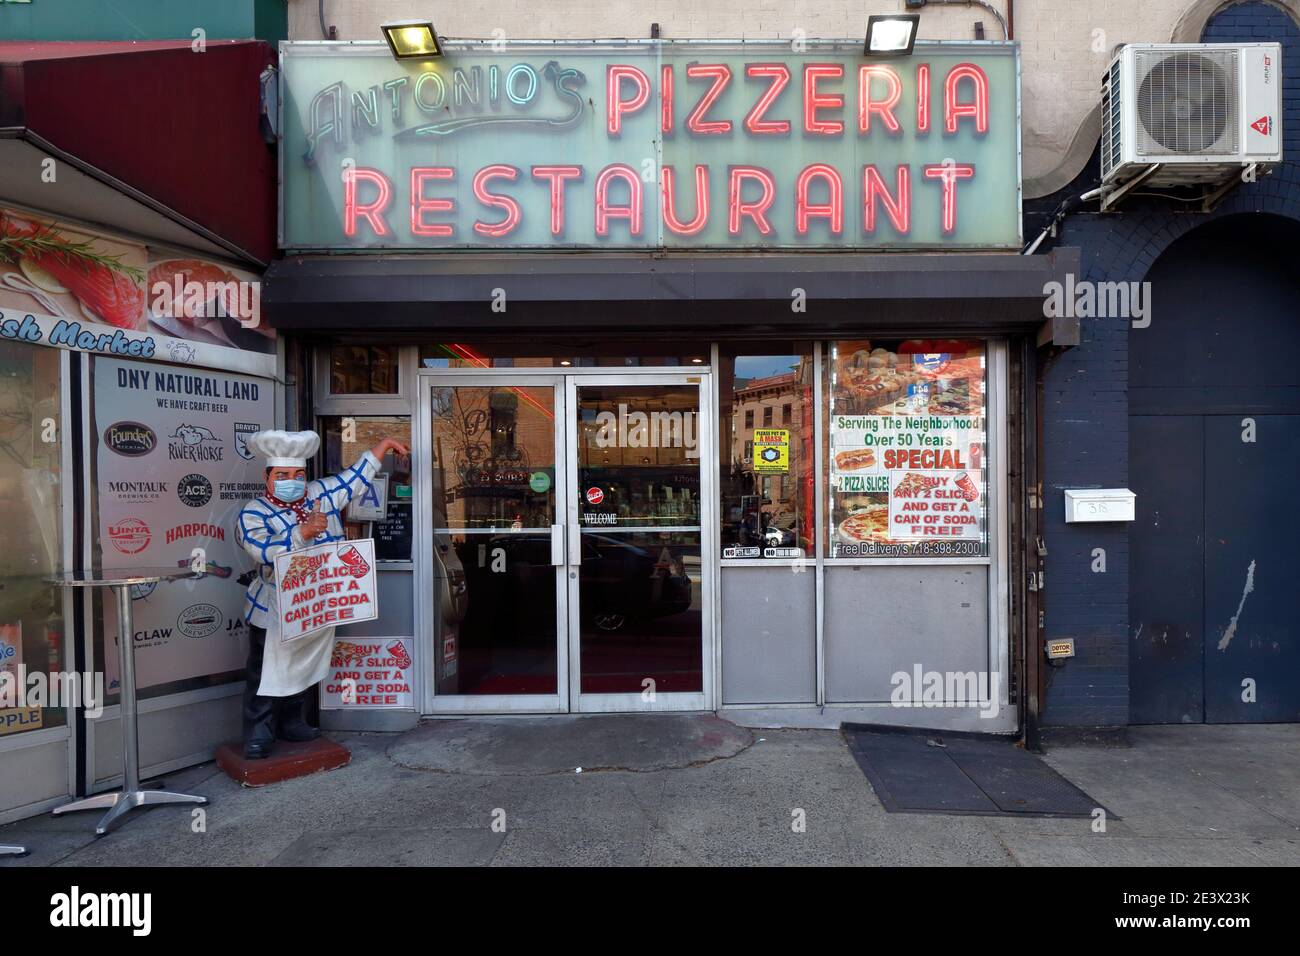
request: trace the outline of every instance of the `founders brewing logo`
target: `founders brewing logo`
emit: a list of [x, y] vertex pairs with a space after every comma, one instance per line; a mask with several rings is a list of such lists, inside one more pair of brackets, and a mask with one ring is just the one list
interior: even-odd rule
[[152, 429], [141, 423], [129, 421], [122, 421], [110, 425], [103, 434], [104, 442], [114, 453], [128, 457], [138, 457], [146, 455], [153, 450], [157, 442], [156, 434]]
[[208, 428], [182, 423], [169, 438], [169, 460], [204, 461], [222, 461], [224, 450], [219, 439]]
[[123, 554], [133, 555], [139, 553], [147, 547], [151, 538], [151, 533], [149, 527], [143, 520], [132, 517], [127, 517], [108, 525], [107, 529], [110, 540], [116, 550]]
[[177, 495], [180, 501], [190, 507], [201, 507], [207, 504], [212, 495], [212, 484], [205, 476], [196, 473], [187, 475], [180, 480], [177, 487]]
[[252, 460], [255, 456], [247, 449], [247, 438], [261, 429], [258, 423], [234, 422], [234, 434], [235, 448], [240, 457], [246, 460]]
[[201, 638], [209, 636], [221, 627], [224, 617], [219, 608], [212, 604], [202, 603], [192, 605], [184, 609], [177, 618], [177, 629], [184, 635], [191, 638]]

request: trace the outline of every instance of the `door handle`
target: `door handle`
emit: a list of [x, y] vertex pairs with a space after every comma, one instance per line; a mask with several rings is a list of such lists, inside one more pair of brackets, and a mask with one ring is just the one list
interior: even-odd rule
[[569, 536], [568, 553], [572, 556], [571, 561], [575, 564], [581, 564], [581, 533], [576, 514], [574, 520], [569, 523], [568, 528]]
[[564, 525], [554, 524], [550, 528], [550, 538], [551, 560], [552, 566], [561, 566], [565, 564]]

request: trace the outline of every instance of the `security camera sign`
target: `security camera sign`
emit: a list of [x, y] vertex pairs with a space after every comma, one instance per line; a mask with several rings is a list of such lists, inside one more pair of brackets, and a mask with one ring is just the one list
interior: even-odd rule
[[373, 539], [331, 542], [279, 555], [275, 561], [276, 584], [278, 588], [281, 642], [293, 641], [329, 627], [375, 619], [378, 615]]

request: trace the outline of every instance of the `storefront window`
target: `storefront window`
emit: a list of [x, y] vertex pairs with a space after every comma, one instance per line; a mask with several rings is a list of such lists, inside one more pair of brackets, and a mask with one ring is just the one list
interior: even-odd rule
[[[60, 501], [61, 422], [60, 417], [60, 354], [58, 350], [4, 342], [0, 347], [0, 508], [5, 516], [5, 547], [0, 550], [0, 672], [9, 675], [11, 690], [21, 686], [21, 674], [64, 672], [71, 669], [59, 590], [44, 581], [45, 576], [59, 570], [62, 527]], [[12, 707], [0, 699], [0, 736], [64, 725], [67, 717], [64, 709]]]
[[[346, 515], [345, 532], [348, 538], [374, 537], [376, 561], [410, 561], [412, 553], [412, 517], [413, 495], [409, 456], [398, 457], [390, 453], [381, 464], [380, 476], [386, 483], [385, 518], [369, 520], [352, 520], [351, 511]], [[323, 441], [325, 474], [335, 474], [356, 462], [359, 457], [386, 437], [396, 438], [409, 448], [411, 443], [411, 421], [409, 416], [334, 416], [321, 419], [320, 431]]]
[[[813, 364], [811, 343], [779, 343], [788, 346], [783, 355], [728, 349], [719, 356], [721, 487], [721, 541], [723, 558], [792, 558], [812, 556], [814, 543], [813, 444]], [[777, 409], [781, 409], [779, 427], [773, 425]]]
[[827, 495], [829, 556], [835, 558], [905, 557], [967, 557], [988, 555], [986, 437], [985, 433], [987, 368], [985, 343], [977, 340], [916, 339], [912, 340], [852, 340], [829, 343], [825, 358]]
[[398, 393], [398, 370], [400, 350], [397, 346], [367, 346], [337, 345], [330, 348], [329, 361], [330, 393], [337, 395], [389, 395]]

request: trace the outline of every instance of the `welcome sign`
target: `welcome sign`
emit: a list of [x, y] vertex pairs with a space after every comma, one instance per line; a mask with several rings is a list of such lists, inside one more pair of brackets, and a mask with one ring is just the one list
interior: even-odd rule
[[282, 43], [281, 245], [288, 249], [720, 249], [1019, 248], [1020, 223], [1018, 46], [1005, 43], [918, 43], [911, 57], [864, 58], [861, 41], [733, 42], [653, 41], [582, 43], [447, 42], [444, 58], [396, 62], [384, 44]]

